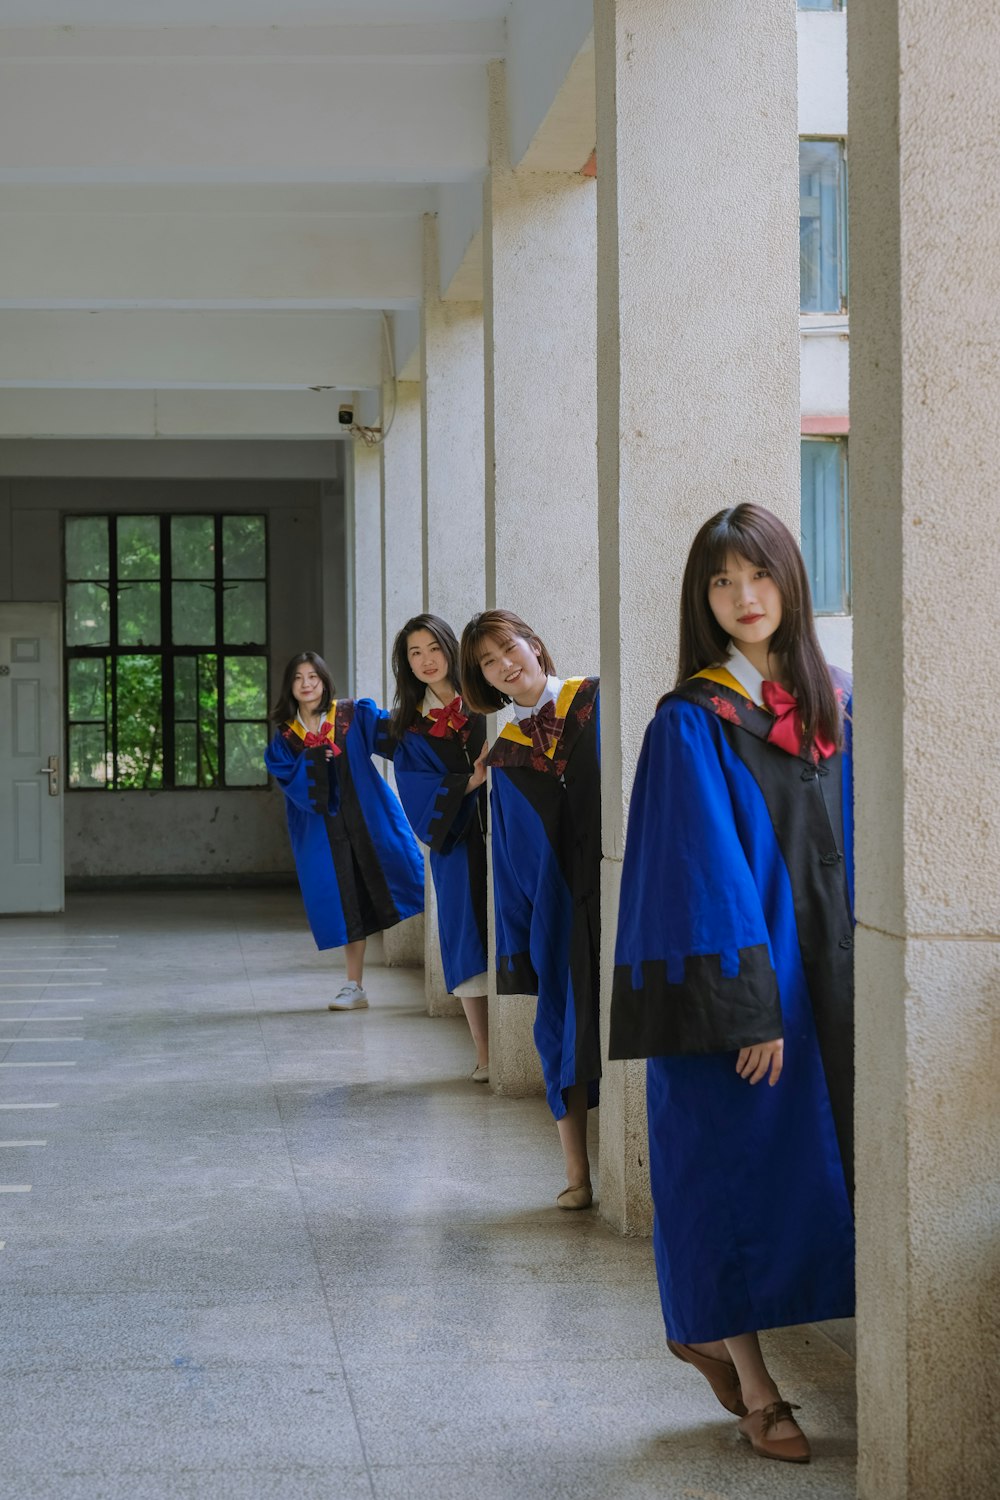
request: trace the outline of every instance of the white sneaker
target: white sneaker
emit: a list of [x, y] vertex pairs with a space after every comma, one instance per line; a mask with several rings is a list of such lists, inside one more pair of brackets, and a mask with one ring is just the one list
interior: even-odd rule
[[489, 1067], [487, 1063], [486, 1065], [478, 1065], [471, 1075], [471, 1080], [481, 1084], [489, 1081]]
[[332, 1011], [347, 1011], [368, 1008], [369, 1002], [364, 988], [356, 982], [350, 981], [343, 985], [333, 1000], [328, 1004], [328, 1009]]

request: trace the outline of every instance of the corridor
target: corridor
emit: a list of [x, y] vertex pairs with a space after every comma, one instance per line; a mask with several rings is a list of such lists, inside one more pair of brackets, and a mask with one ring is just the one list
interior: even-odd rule
[[506, 1100], [467, 1080], [474, 1060], [463, 1021], [426, 1018], [419, 970], [371, 968], [369, 1012], [329, 1014], [331, 962], [311, 948], [295, 891], [71, 895], [65, 916], [0, 922], [0, 1281], [3, 1309], [2, 1490], [18, 1500], [361, 1500], [675, 1500], [846, 1497], [854, 1494], [853, 1363], [821, 1333], [808, 1328], [768, 1336], [774, 1370], [790, 1399], [801, 1402], [815, 1457], [809, 1469], [760, 1463], [694, 1372], [670, 1359], [663, 1342], [649, 1240], [621, 1239], [594, 1214], [561, 1214], [552, 1204], [561, 1180], [557, 1139], [542, 1100]]

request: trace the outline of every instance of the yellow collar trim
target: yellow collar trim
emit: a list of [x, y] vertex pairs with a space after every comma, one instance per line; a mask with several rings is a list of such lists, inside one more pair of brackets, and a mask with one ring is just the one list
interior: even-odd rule
[[[564, 721], [570, 706], [585, 678], [580, 676], [565, 680], [556, 700], [556, 717]], [[531, 738], [523, 733], [516, 720], [512, 720], [502, 730], [499, 738], [508, 739], [521, 746], [532, 747]], [[547, 758], [554, 759], [557, 742], [555, 740], [545, 753]]]
[[754, 702], [743, 685], [731, 674], [725, 668], [709, 668], [694, 674], [695, 678], [707, 679], [734, 691], [749, 702]]
[[[332, 724], [334, 723], [337, 708], [338, 704], [338, 700], [333, 700], [322, 721]], [[289, 728], [303, 741], [305, 737], [305, 731], [297, 718], [289, 722]]]

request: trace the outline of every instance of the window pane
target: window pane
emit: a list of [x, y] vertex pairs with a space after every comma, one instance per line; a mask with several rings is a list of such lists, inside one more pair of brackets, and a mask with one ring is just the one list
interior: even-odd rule
[[232, 786], [266, 785], [267, 773], [263, 758], [267, 740], [265, 723], [228, 723], [225, 729], [225, 745], [226, 749], [225, 772], [227, 785]]
[[73, 721], [98, 721], [103, 725], [105, 717], [105, 660], [97, 658], [71, 658], [67, 664], [67, 679], [69, 718]]
[[224, 715], [228, 719], [262, 720], [267, 715], [267, 663], [264, 657], [231, 657], [226, 659], [224, 666]]
[[109, 783], [105, 739], [105, 729], [103, 724], [72, 724], [69, 729], [69, 754], [68, 783], [70, 787], [106, 787]]
[[823, 11], [840, 11], [843, 7], [843, 0], [798, 0], [798, 9], [802, 10]]
[[845, 302], [845, 251], [843, 146], [839, 141], [800, 141], [800, 307], [803, 312], [842, 312]]
[[266, 640], [265, 584], [261, 583], [241, 583], [227, 586], [223, 598], [223, 618], [224, 640], [228, 645], [259, 644]]
[[108, 586], [95, 583], [74, 583], [66, 585], [66, 645], [71, 646], [93, 645], [104, 646], [110, 645], [110, 615]]
[[199, 732], [198, 755], [198, 785], [205, 787], [215, 787], [219, 778], [218, 700], [218, 686], [217, 681], [218, 659], [215, 655], [203, 655], [198, 658], [198, 705], [199, 711], [198, 728]]
[[194, 787], [198, 785], [197, 729], [196, 723], [180, 723], [175, 725], [175, 785], [179, 787]]
[[214, 519], [210, 516], [173, 516], [171, 520], [171, 552], [172, 572], [175, 579], [215, 578]]
[[846, 444], [841, 440], [813, 440], [801, 442], [801, 515], [802, 549], [810, 579], [815, 611], [822, 614], [839, 614], [849, 612], [848, 528], [847, 513]]
[[108, 521], [106, 517], [67, 518], [65, 525], [66, 579], [109, 579], [108, 554]]
[[197, 716], [196, 680], [197, 658], [192, 657], [174, 657], [174, 710], [176, 719], [195, 721]]
[[160, 644], [160, 583], [133, 583], [121, 585], [118, 592], [118, 644], [125, 646], [155, 646]]
[[193, 583], [174, 583], [172, 587], [173, 639], [176, 645], [214, 645], [216, 637], [215, 614], [215, 586], [211, 584]]
[[149, 788], [161, 786], [163, 782], [161, 721], [162, 715], [161, 691], [162, 665], [160, 656], [121, 656], [117, 662], [116, 717], [117, 727], [117, 785], [122, 788]]
[[160, 577], [160, 529], [158, 516], [120, 516], [117, 525], [118, 574], [120, 579], [133, 579], [154, 580]]
[[225, 516], [222, 521], [223, 543], [223, 573], [226, 578], [263, 578], [265, 574], [265, 529], [263, 516]]

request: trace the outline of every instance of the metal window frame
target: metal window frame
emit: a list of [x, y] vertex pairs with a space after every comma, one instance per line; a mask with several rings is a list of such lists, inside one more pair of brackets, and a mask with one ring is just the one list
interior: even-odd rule
[[[260, 719], [228, 719], [225, 714], [224, 683], [226, 659], [233, 657], [263, 657], [269, 681], [271, 625], [269, 519], [267, 512], [248, 510], [158, 512], [122, 509], [114, 511], [65, 512], [61, 518], [63, 599], [70, 583], [106, 581], [69, 578], [67, 569], [66, 523], [73, 520], [104, 520], [108, 526], [109, 645], [103, 646], [71, 646], [66, 643], [64, 610], [63, 661], [65, 791], [74, 795], [88, 793], [162, 791], [194, 792], [215, 791], [267, 791], [270, 783], [228, 785], [225, 776], [225, 726], [229, 723], [267, 724], [266, 716]], [[118, 785], [118, 658], [159, 656], [161, 663], [161, 714], [163, 761], [163, 781], [154, 788], [126, 787]], [[210, 655], [216, 656], [216, 730], [219, 753], [216, 781], [211, 787], [180, 785], [175, 783], [175, 658]], [[154, 517], [159, 521], [160, 569], [160, 585], [160, 643], [158, 647], [119, 645], [118, 519], [134, 515]], [[174, 516], [202, 516], [213, 520], [214, 568], [211, 584], [215, 591], [215, 643], [176, 645], [173, 640], [173, 563], [170, 524]], [[70, 720], [69, 662], [75, 659], [99, 659], [111, 665], [105, 674], [105, 755], [110, 754], [112, 776], [103, 787], [70, 785], [70, 731], [74, 724], [100, 720]], [[264, 576], [231, 579], [224, 576], [223, 521], [232, 516], [260, 518], [264, 527]], [[224, 590], [243, 582], [264, 583], [264, 642], [230, 646], [224, 641]], [[196, 720], [200, 760], [200, 721]]]

